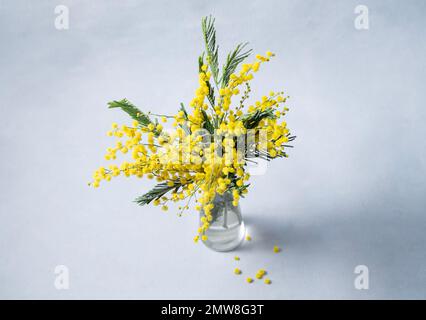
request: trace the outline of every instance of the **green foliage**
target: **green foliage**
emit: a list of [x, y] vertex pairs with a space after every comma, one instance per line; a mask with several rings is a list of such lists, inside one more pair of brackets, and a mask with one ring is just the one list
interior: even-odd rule
[[188, 114], [183, 103], [181, 101], [180, 106], [181, 106], [179, 110], [184, 112], [184, 117], [187, 121], [188, 117]]
[[242, 119], [244, 126], [247, 129], [253, 129], [257, 127], [260, 121], [266, 118], [270, 118], [271, 119], [275, 118], [275, 115], [273, 114], [273, 110], [272, 108], [268, 108], [262, 111], [258, 110], [257, 109], [254, 113], [250, 113], [244, 116]]
[[147, 126], [152, 122], [148, 116], [141, 111], [139, 109], [126, 99], [123, 99], [119, 101], [113, 101], [108, 103], [108, 107], [111, 108], [119, 108], [123, 110], [125, 112], [133, 119], [137, 121], [143, 126]]
[[239, 44], [238, 44], [234, 51], [233, 51], [228, 54], [226, 62], [223, 67], [221, 82], [222, 87], [226, 87], [228, 84], [231, 74], [234, 73], [239, 64], [241, 63], [251, 54], [252, 50], [244, 50], [248, 43], [241, 43]]
[[214, 134], [215, 128], [211, 122], [206, 112], [202, 109], [201, 111], [203, 115], [204, 119], [203, 128], [207, 130], [210, 134]]
[[[229, 82], [231, 74], [234, 73], [239, 64], [241, 63], [251, 54], [252, 50], [246, 50], [247, 43], [239, 43], [236, 48], [228, 54], [226, 62], [223, 66], [221, 78], [219, 80], [219, 74], [218, 51], [219, 47], [216, 43], [216, 30], [214, 25], [215, 19], [209, 16], [202, 18], [202, 30], [205, 44], [205, 48], [207, 55], [206, 59], [212, 73], [216, 86], [226, 87]], [[214, 106], [214, 95], [212, 86], [208, 83], [210, 91], [208, 98], [212, 106]], [[204, 52], [203, 55], [199, 57], [199, 66], [200, 72], [204, 59]]]
[[202, 18], [202, 31], [204, 39], [205, 44], [205, 48], [207, 55], [206, 59], [211, 71], [216, 84], [217, 86], [219, 82], [219, 77], [218, 54], [218, 48], [219, 48], [216, 44], [216, 31], [214, 25], [215, 19], [210, 16]]
[[202, 71], [202, 67], [204, 64], [204, 57], [205, 53], [203, 52], [201, 56], [199, 56], [198, 61], [198, 72], [201, 73]]
[[[188, 114], [183, 103], [181, 101], [180, 106], [181, 106], [179, 110], [184, 112], [184, 116], [185, 120], [188, 120]], [[185, 133], [189, 135], [191, 132], [191, 131], [187, 124], [179, 124], [179, 125], [185, 132]]]
[[276, 158], [281, 158], [286, 156], [286, 153], [279, 153], [275, 156], [273, 158], [267, 150], [257, 150], [257, 149], [253, 151], [246, 151], [245, 158], [246, 160], [254, 158], [261, 159], [268, 161], [269, 161]]
[[214, 89], [210, 83], [209, 81], [206, 81], [208, 89], [209, 89], [209, 93], [207, 97], [208, 100], [211, 106], [214, 108], [215, 104], [215, 100]]
[[150, 203], [155, 200], [160, 198], [170, 191], [174, 189], [178, 190], [181, 186], [181, 185], [182, 184], [178, 183], [173, 186], [168, 186], [167, 183], [162, 183], [158, 184], [151, 190], [145, 194], [135, 199], [135, 202], [142, 206]]
[[245, 197], [243, 191], [247, 189], [248, 189], [249, 185], [250, 187], [250, 182], [249, 184], [244, 184], [243, 186], [239, 187], [235, 185], [233, 188], [234, 189], [238, 190], [239, 193], [242, 198], [244, 198]]

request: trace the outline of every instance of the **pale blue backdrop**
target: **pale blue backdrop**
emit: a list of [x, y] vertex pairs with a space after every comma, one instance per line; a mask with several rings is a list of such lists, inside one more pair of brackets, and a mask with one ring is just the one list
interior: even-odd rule
[[[425, 59], [426, 1], [325, 0], [321, 1], [77, 1], [63, 0], [23, 1], [1, 0], [0, 5], [0, 155], [0, 298], [146, 298], [286, 299], [301, 298], [426, 298], [426, 216], [426, 150]], [[139, 207], [131, 201], [153, 185], [145, 181], [119, 179], [97, 190], [87, 187], [93, 169], [104, 163], [103, 152], [113, 141], [104, 135], [113, 121], [124, 122], [128, 118], [117, 110], [107, 110], [106, 103], [113, 99], [128, 98], [143, 109], [164, 113], [174, 112], [181, 102], [190, 100], [197, 85], [196, 62], [201, 49], [200, 18], [209, 14], [215, 15], [222, 56], [239, 41], [248, 41], [256, 52], [275, 51], [277, 57], [259, 73], [253, 84], [253, 91], [261, 95], [271, 90], [285, 89], [291, 97], [288, 125], [298, 137], [288, 159], [271, 163], [265, 175], [254, 178], [250, 194], [240, 203], [253, 241], [244, 244], [236, 253], [216, 253], [191, 242], [197, 225], [197, 213], [192, 212], [179, 219], [173, 210], [165, 213], [154, 207]], [[68, 5], [70, 16], [69, 30], [54, 29], [55, 5]], [[361, 3], [369, 8], [369, 30], [356, 30], [354, 8]], [[369, 269], [369, 289], [359, 291], [354, 286], [356, 265], [366, 265]], [[56, 290], [54, 269], [59, 264], [69, 268], [69, 290]], [[267, 269], [273, 283], [269, 287], [259, 282], [248, 285], [243, 280], [260, 268]], [[243, 276], [237, 277], [232, 272], [237, 264], [243, 271]], [[271, 252], [275, 244], [284, 250], [276, 256]], [[233, 261], [234, 254], [241, 256], [240, 263]]]

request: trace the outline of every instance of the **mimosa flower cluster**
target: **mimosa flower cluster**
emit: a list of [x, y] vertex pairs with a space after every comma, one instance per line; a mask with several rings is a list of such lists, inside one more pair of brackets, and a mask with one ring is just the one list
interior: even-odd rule
[[250, 175], [247, 171], [247, 163], [260, 158], [267, 161], [280, 157], [287, 157], [286, 150], [289, 142], [294, 139], [283, 119], [288, 110], [286, 103], [288, 98], [283, 91], [272, 91], [251, 103], [251, 82], [258, 71], [275, 56], [271, 51], [257, 56], [251, 63], [241, 63], [251, 54], [251, 50], [245, 51], [245, 44], [241, 44], [229, 54], [221, 74], [218, 65], [218, 53], [215, 37], [214, 20], [206, 17], [202, 22], [205, 45], [205, 52], [198, 59], [198, 87], [187, 109], [183, 103], [175, 115], [170, 116], [141, 111], [126, 99], [109, 103], [109, 108], [120, 108], [131, 116], [134, 121], [129, 125], [119, 125], [115, 123], [107, 134], [117, 139], [115, 145], [107, 149], [105, 160], [115, 161], [120, 155], [128, 158], [119, 164], [112, 164], [98, 168], [94, 173], [91, 185], [98, 187], [104, 181], [108, 181], [117, 176], [133, 176], [155, 180], [157, 184], [152, 190], [136, 199], [137, 204], [144, 205], [151, 203], [167, 211], [170, 202], [184, 202], [179, 208], [181, 213], [193, 204], [196, 211], [203, 210], [202, 222], [193, 241], [208, 239], [205, 234], [212, 220], [213, 201], [216, 195], [222, 195], [226, 192], [232, 193], [234, 206], [238, 205], [239, 201], [248, 191]]

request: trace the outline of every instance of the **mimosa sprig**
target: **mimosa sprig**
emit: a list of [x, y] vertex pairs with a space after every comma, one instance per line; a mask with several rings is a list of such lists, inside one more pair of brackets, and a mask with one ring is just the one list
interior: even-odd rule
[[[132, 126], [113, 124], [107, 135], [119, 138], [115, 145], [107, 149], [106, 160], [116, 160], [117, 153], [130, 154], [130, 159], [119, 164], [112, 164], [107, 167], [101, 167], [95, 171], [91, 185], [97, 188], [102, 180], [108, 181], [120, 175], [157, 180], [157, 184], [152, 190], [137, 198], [135, 202], [141, 205], [153, 204], [162, 206], [162, 210], [167, 210], [169, 202], [187, 201], [180, 208], [180, 212], [190, 209], [190, 202], [194, 201], [196, 210], [204, 210], [205, 216], [194, 240], [206, 240], [205, 232], [209, 228], [212, 217], [213, 201], [216, 195], [228, 192], [232, 193], [234, 206], [248, 191], [250, 175], [247, 171], [247, 163], [258, 159], [269, 160], [288, 156], [286, 150], [295, 137], [291, 135], [286, 122], [281, 120], [288, 110], [286, 103], [288, 98], [283, 91], [272, 92], [263, 96], [252, 104], [248, 103], [252, 92], [250, 83], [261, 66], [269, 61], [275, 55], [269, 51], [264, 55], [256, 55], [255, 60], [250, 63], [242, 63], [251, 55], [252, 50], [247, 49], [247, 43], [240, 43], [227, 56], [222, 68], [219, 67], [219, 48], [216, 42], [215, 20], [211, 16], [203, 18], [201, 23], [204, 43], [204, 50], [198, 59], [198, 75], [199, 85], [189, 105], [189, 111], [182, 102], [176, 114], [172, 116], [143, 112], [126, 99], [109, 102], [109, 108], [120, 108], [133, 119]], [[173, 119], [173, 128], [171, 132], [163, 128], [163, 124]]]

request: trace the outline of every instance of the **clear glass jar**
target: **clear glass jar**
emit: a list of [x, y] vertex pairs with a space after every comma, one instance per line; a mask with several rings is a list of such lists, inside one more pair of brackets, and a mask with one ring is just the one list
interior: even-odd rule
[[[202, 242], [210, 249], [217, 251], [230, 251], [238, 247], [243, 241], [245, 234], [245, 228], [241, 213], [240, 206], [235, 206], [232, 204], [233, 198], [232, 193], [226, 192], [222, 195], [217, 194], [213, 202], [214, 206], [211, 212], [212, 216], [212, 220], [208, 229], [205, 233], [207, 240]], [[200, 218], [205, 216], [205, 215], [202, 209], [200, 212]]]

